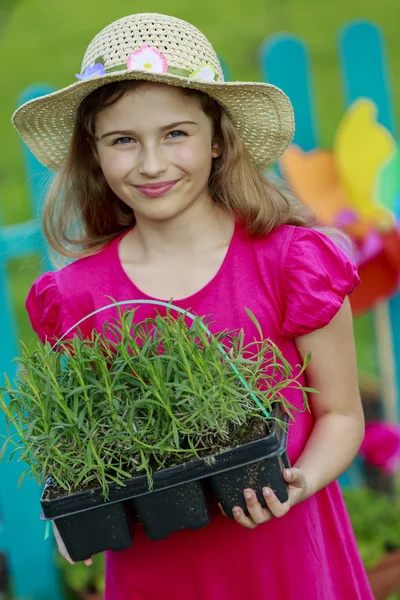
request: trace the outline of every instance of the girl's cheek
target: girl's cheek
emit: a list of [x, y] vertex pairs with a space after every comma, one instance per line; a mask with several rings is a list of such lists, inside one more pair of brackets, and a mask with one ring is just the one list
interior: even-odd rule
[[134, 162], [128, 152], [122, 153], [123, 152], [116, 154], [112, 153], [104, 154], [103, 161], [100, 156], [100, 162], [102, 169], [104, 175], [107, 180], [119, 181], [126, 176], [127, 172], [131, 171], [134, 166]]
[[193, 173], [208, 167], [211, 163], [211, 149], [208, 157], [204, 147], [199, 147], [196, 145], [182, 145], [181, 147], [175, 148], [173, 156], [175, 164], [181, 168], [184, 172]]

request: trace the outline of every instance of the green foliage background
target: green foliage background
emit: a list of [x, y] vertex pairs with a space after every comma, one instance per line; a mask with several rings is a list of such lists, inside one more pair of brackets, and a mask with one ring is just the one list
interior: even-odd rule
[[[17, 223], [31, 217], [21, 151], [21, 144], [9, 121], [22, 90], [35, 83], [47, 83], [57, 88], [68, 85], [75, 80], [85, 48], [91, 39], [100, 29], [113, 20], [134, 12], [162, 12], [188, 20], [200, 28], [212, 41], [218, 53], [227, 63], [232, 80], [260, 80], [258, 61], [259, 46], [266, 37], [283, 30], [302, 37], [309, 45], [314, 74], [321, 146], [329, 147], [343, 110], [343, 94], [340, 81], [337, 53], [337, 35], [340, 27], [350, 20], [359, 18], [371, 20], [382, 27], [387, 43], [395, 100], [400, 96], [400, 49], [398, 42], [399, 0], [337, 0], [331, 3], [314, 0], [190, 0], [145, 0], [109, 2], [109, 0], [60, 0], [53, 2], [46, 0], [1, 0], [0, 11], [0, 70], [3, 75], [0, 96], [0, 195], [2, 218], [5, 224]], [[17, 308], [21, 335], [26, 341], [31, 335], [23, 305], [27, 289], [39, 271], [37, 258], [32, 256], [10, 264], [13, 298]], [[360, 365], [365, 370], [374, 371], [374, 353], [369, 316], [356, 321], [356, 328]], [[400, 104], [396, 101], [397, 116], [400, 116]]]

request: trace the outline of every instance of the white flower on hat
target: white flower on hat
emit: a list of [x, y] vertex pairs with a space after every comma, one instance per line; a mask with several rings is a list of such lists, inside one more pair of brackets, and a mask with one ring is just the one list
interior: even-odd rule
[[206, 63], [199, 69], [195, 71], [190, 75], [190, 79], [192, 79], [196, 81], [211, 82], [215, 81], [216, 71], [212, 65]]
[[147, 45], [143, 45], [137, 50], [130, 54], [127, 60], [128, 69], [148, 71], [154, 73], [162, 73], [167, 71], [168, 67], [168, 63], [166, 57], [155, 48]]

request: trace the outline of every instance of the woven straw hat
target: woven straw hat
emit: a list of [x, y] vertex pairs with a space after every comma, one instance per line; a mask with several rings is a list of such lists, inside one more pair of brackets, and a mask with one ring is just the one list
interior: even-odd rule
[[267, 83], [225, 82], [221, 66], [213, 47], [204, 35], [192, 25], [180, 19], [155, 13], [144, 13], [129, 16], [118, 20], [105, 27], [90, 43], [84, 56], [78, 81], [63, 89], [25, 103], [13, 114], [13, 123], [20, 134], [37, 159], [52, 170], [58, 170], [68, 149], [79, 104], [91, 92], [107, 83], [124, 80], [146, 80], [199, 90], [208, 94], [222, 105], [233, 121], [257, 168], [264, 169], [280, 157], [291, 141], [294, 130], [293, 110], [290, 101], [280, 89]]

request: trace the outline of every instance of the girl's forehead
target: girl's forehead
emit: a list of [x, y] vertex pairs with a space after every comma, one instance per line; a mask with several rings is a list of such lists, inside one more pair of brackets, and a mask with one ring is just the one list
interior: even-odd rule
[[156, 104], [161, 102], [165, 103], [166, 102], [172, 106], [180, 106], [187, 103], [188, 100], [193, 102], [193, 98], [186, 94], [184, 92], [183, 88], [169, 85], [150, 82], [142, 82], [134, 89], [129, 91], [127, 94], [131, 100], [145, 103], [152, 102]]
[[96, 126], [100, 128], [106, 127], [112, 123], [137, 123], [138, 125], [149, 124], [156, 126], [187, 119], [200, 121], [206, 117], [197, 99], [185, 94], [181, 88], [171, 86], [147, 83], [126, 92], [122, 98], [112, 105], [105, 108], [99, 112], [96, 121]]

